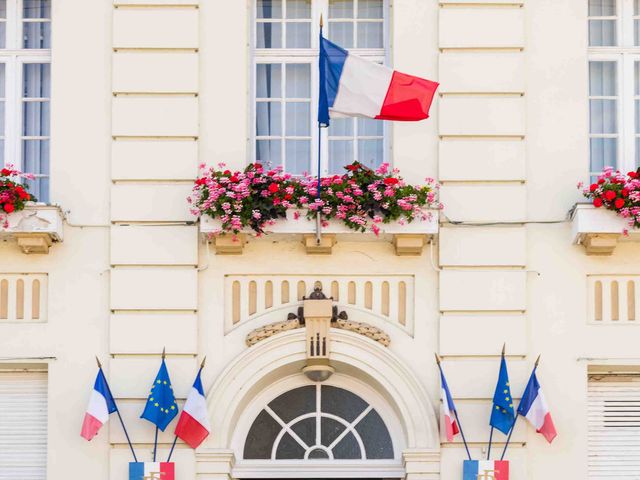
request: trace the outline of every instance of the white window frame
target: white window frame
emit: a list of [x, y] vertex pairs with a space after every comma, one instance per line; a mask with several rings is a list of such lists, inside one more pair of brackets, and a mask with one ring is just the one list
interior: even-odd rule
[[[640, 46], [634, 45], [634, 19], [640, 19], [640, 15], [634, 16], [634, 0], [616, 0], [616, 46], [588, 46], [588, 61], [615, 61], [617, 68], [617, 84], [618, 100], [617, 104], [618, 144], [616, 164], [611, 166], [625, 172], [637, 169], [635, 159], [635, 84], [634, 62], [640, 61]], [[592, 137], [589, 121], [588, 127], [589, 147], [589, 171], [592, 176], [601, 172], [591, 172], [590, 141]], [[614, 19], [614, 17], [600, 16], [588, 17], [588, 20], [599, 20]], [[594, 134], [593, 137], [602, 137], [607, 135]], [[587, 65], [587, 74], [589, 77], [589, 65]], [[587, 33], [589, 26], [589, 22], [587, 22]]]
[[[318, 129], [317, 125], [319, 77], [318, 65], [319, 49], [319, 23], [322, 15], [324, 25], [323, 34], [328, 39], [329, 19], [329, 0], [311, 0], [311, 43], [310, 48], [298, 48], [260, 49], [256, 48], [257, 0], [251, 0], [250, 49], [251, 60], [250, 77], [250, 110], [247, 141], [249, 146], [247, 150], [249, 154], [248, 163], [256, 162], [256, 123], [257, 64], [262, 63], [309, 63], [311, 67], [311, 136], [309, 173], [315, 176], [317, 168], [318, 144]], [[390, 22], [390, 0], [383, 0], [383, 49], [363, 49], [353, 48], [348, 50], [367, 59], [388, 65], [391, 59]], [[321, 175], [329, 175], [329, 133], [327, 128], [323, 128], [321, 133], [322, 141], [320, 146], [321, 166]], [[383, 163], [391, 163], [391, 145], [392, 127], [391, 122], [384, 122], [383, 135]], [[355, 140], [360, 139], [364, 140], [368, 137], [357, 137], [357, 122], [355, 122], [352, 138], [354, 138], [354, 161], [357, 160], [358, 150]], [[285, 142], [283, 142], [283, 157], [286, 171], [286, 161]]]
[[[51, 22], [51, 19], [23, 19], [23, 0], [7, 0], [6, 37], [5, 49], [0, 48], [0, 63], [5, 64], [5, 130], [4, 134], [5, 144], [4, 156], [5, 164], [13, 165], [17, 170], [23, 170], [22, 153], [22, 140], [37, 139], [47, 140], [51, 137], [39, 137], [23, 136], [22, 128], [23, 120], [23, 103], [25, 99], [23, 95], [23, 65], [31, 63], [51, 63], [51, 49], [29, 49], [23, 48], [23, 23], [32, 21], [39, 22]], [[51, 101], [50, 97], [42, 100]]]

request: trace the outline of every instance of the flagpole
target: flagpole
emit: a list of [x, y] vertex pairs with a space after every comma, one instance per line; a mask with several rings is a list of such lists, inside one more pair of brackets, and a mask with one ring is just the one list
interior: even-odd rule
[[[321, 139], [322, 125], [319, 119], [318, 121], [318, 141], [317, 164], [317, 194], [316, 198], [320, 201], [321, 193], [321, 154], [322, 144]], [[321, 240], [321, 210], [318, 205], [318, 209], [316, 217], [316, 244], [320, 246]], [[320, 36], [319, 38], [322, 43], [323, 17], [321, 13], [320, 20]], [[319, 54], [319, 62], [321, 60]]]
[[[494, 428], [492, 424], [490, 432], [489, 447], [488, 445], [487, 460], [491, 459], [490, 458], [490, 454], [492, 445], [492, 439], [494, 431]], [[501, 360], [505, 357], [506, 341], [503, 345], [501, 356]]]
[[[172, 456], [178, 437], [179, 436], [175, 435], [174, 440], [167, 459], [167, 462], [169, 462]], [[204, 367], [205, 366], [206, 356], [205, 356], [202, 361], [197, 375], [201, 375], [200, 374]]]
[[[159, 428], [157, 424], [156, 425], [155, 434], [154, 445], [153, 458], [153, 462], [157, 461], [156, 460], [157, 447], [158, 439], [158, 432]], [[166, 347], [163, 347], [162, 358], [163, 362], [165, 360], [166, 356]]]
[[[466, 439], [458, 416], [457, 409], [454, 409], [453, 412], [455, 416], [456, 420], [466, 451], [469, 460], [472, 460]], [[444, 374], [441, 365], [441, 359], [436, 352], [435, 356], [438, 367], [441, 374], [444, 378]]]
[[96, 355], [96, 361], [99, 368], [100, 372], [102, 372], [109, 395], [113, 400], [119, 420], [121, 424], [127, 440], [128, 444], [130, 448], [135, 462], [138, 462], [137, 458], [124, 422], [114, 398], [111, 392], [110, 387], [102, 369], [102, 365], [100, 361]]
[[[519, 412], [520, 411], [516, 410], [516, 414], [513, 422], [504, 448], [501, 456], [500, 460], [503, 460], [510, 442], [511, 437], [517, 420], [519, 416]], [[534, 368], [531, 375], [535, 374], [536, 371], [540, 360], [540, 355], [539, 355], [535, 363]], [[521, 398], [520, 403], [523, 402]]]

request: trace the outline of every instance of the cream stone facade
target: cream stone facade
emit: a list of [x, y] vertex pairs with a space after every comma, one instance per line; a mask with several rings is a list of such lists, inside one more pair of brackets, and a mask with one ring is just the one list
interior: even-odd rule
[[[197, 451], [178, 441], [174, 457], [179, 480], [223, 480], [235, 478], [401, 478], [409, 480], [461, 480], [465, 451], [459, 436], [449, 444], [440, 429], [440, 380], [433, 353], [440, 355], [474, 459], [486, 455], [491, 404], [502, 345], [506, 344], [513, 394], [519, 399], [537, 355], [543, 356], [538, 371], [559, 435], [551, 446], [520, 418], [508, 451], [512, 479], [640, 478], [640, 472], [616, 475], [616, 463], [595, 474], [590, 443], [590, 374], [622, 373], [630, 383], [640, 372], [640, 341], [638, 296], [610, 293], [640, 279], [640, 245], [635, 234], [624, 238], [614, 216], [581, 218], [568, 212], [582, 198], [575, 184], [589, 177], [588, 37], [587, 0], [388, 0], [389, 64], [399, 70], [439, 81], [441, 85], [427, 122], [393, 124], [390, 130], [390, 162], [412, 183], [434, 176], [442, 185], [440, 199], [444, 205], [435, 229], [420, 239], [416, 255], [396, 255], [393, 232], [382, 237], [338, 234], [329, 254], [307, 253], [301, 232], [253, 238], [231, 255], [206, 236], [185, 202], [201, 163], [241, 169], [252, 160], [252, 40], [255, 0], [52, 0], [51, 99], [51, 203], [59, 206], [60, 232], [21, 236], [19, 229], [4, 233], [0, 248], [0, 280], [27, 282], [27, 299], [40, 295], [37, 318], [15, 316], [16, 289], [7, 287], [7, 314], [0, 319], [0, 377], [3, 372], [46, 372], [47, 382], [46, 475], [47, 480], [126, 479], [131, 454], [115, 415], [91, 443], [78, 435], [96, 370], [94, 356], [100, 357], [139, 458], [150, 461], [154, 438], [154, 426], [139, 419], [164, 346], [174, 388], [181, 406], [203, 356], [208, 357], [203, 376], [213, 433]], [[369, 323], [390, 335], [388, 348], [354, 332], [332, 329], [330, 363], [336, 371], [324, 384], [349, 390], [365, 400], [382, 417], [393, 443], [393, 459], [345, 461], [246, 460], [242, 453], [251, 424], [267, 403], [293, 388], [315, 384], [304, 376], [306, 340], [302, 328], [279, 333], [248, 347], [244, 338], [256, 328], [287, 319], [318, 281], [353, 321]], [[624, 442], [616, 462], [640, 465], [637, 452]], [[173, 425], [159, 435], [159, 458], [164, 459], [173, 440]], [[495, 434], [493, 457], [504, 447], [505, 436]], [[630, 429], [628, 445], [638, 445], [639, 425]], [[627, 316], [608, 315], [613, 303]], [[607, 321], [596, 318], [597, 304]], [[32, 278], [40, 279], [34, 294]]]

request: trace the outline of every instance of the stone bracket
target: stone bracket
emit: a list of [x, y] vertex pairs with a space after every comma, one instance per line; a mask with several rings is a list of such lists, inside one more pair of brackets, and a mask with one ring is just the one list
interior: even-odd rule
[[429, 241], [430, 236], [425, 234], [393, 234], [393, 243], [395, 250], [397, 256], [418, 256], [422, 254], [423, 248]]
[[585, 248], [587, 255], [600, 256], [608, 256], [612, 254], [617, 245], [620, 234], [608, 233], [589, 233], [583, 235], [581, 242]]
[[53, 243], [50, 234], [46, 233], [20, 233], [18, 234], [14, 234], [18, 244], [24, 254], [49, 254], [49, 249]]
[[321, 235], [320, 242], [318, 245], [315, 234], [304, 234], [303, 237], [303, 243], [305, 247], [307, 254], [331, 254], [333, 246], [336, 244], [336, 234], [325, 234]]
[[224, 234], [214, 235], [212, 241], [217, 255], [238, 255], [243, 253], [244, 247], [247, 242], [246, 234], [240, 233], [236, 235], [230, 234]]

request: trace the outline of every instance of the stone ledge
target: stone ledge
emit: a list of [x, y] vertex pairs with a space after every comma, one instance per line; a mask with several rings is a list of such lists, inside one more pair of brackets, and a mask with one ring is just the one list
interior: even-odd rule
[[[583, 245], [588, 255], [607, 256], [612, 254], [620, 241], [627, 241], [640, 242], [640, 232], [631, 228], [626, 220], [614, 212], [603, 208], [597, 208], [589, 204], [576, 204], [571, 213], [573, 243]], [[628, 230], [628, 235], [623, 233]]]
[[8, 227], [4, 228], [0, 227], [0, 238], [16, 239], [18, 245], [25, 254], [39, 253], [47, 255], [52, 244], [63, 240], [63, 214], [60, 207], [42, 204], [32, 203], [26, 205], [24, 210], [7, 215]]

